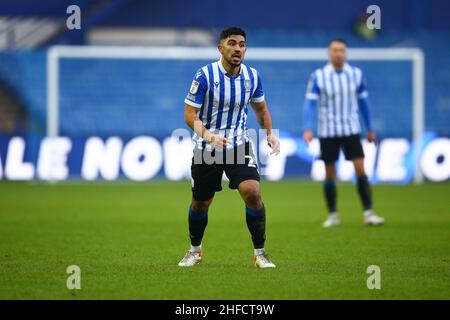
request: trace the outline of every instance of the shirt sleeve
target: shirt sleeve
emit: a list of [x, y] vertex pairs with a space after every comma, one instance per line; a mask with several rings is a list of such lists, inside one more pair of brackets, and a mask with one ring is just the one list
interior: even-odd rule
[[366, 78], [365, 78], [363, 74], [361, 74], [361, 81], [357, 89], [357, 94], [359, 99], [364, 99], [368, 97], [367, 84]]
[[318, 100], [319, 98], [320, 93], [320, 89], [317, 83], [317, 77], [315, 73], [312, 73], [308, 82], [306, 93], [306, 99], [313, 100]]
[[306, 130], [312, 130], [314, 121], [315, 112], [317, 108], [318, 101], [315, 99], [305, 99], [303, 110], [303, 120], [304, 118], [303, 129]]
[[185, 99], [185, 103], [189, 105], [197, 108], [201, 108], [204, 102], [205, 96], [207, 89], [207, 82], [206, 77], [202, 69], [199, 69], [196, 74], [192, 82], [188, 93]]
[[255, 89], [253, 96], [252, 94], [251, 102], [256, 103], [257, 103], [261, 102], [265, 100], [264, 94], [262, 86], [261, 78], [258, 73], [257, 80], [257, 84], [256, 91]]
[[359, 98], [358, 101], [358, 106], [365, 124], [368, 131], [372, 131], [371, 112], [371, 106], [369, 102], [369, 100], [366, 96], [366, 98]]

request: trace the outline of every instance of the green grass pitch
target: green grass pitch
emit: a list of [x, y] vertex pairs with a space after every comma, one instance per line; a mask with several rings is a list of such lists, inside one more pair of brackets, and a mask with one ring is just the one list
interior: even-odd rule
[[[204, 261], [194, 268], [183, 269], [176, 266], [188, 247], [187, 212], [191, 194], [189, 182], [170, 183], [161, 181], [141, 184], [121, 182], [117, 183], [64, 183], [53, 185], [41, 183], [0, 183], [0, 299], [377, 299], [450, 299], [450, 183], [400, 186], [378, 185], [373, 187], [375, 210], [388, 221], [382, 228], [363, 227], [361, 207], [354, 184], [338, 184], [338, 204], [342, 222], [340, 227], [328, 230], [322, 229], [321, 224], [326, 217], [321, 184], [309, 182], [262, 182], [262, 193], [267, 211], [267, 249], [278, 268], [274, 270], [260, 270], [252, 267], [252, 246], [245, 222], [244, 206], [238, 194], [224, 186], [224, 191], [217, 194], [209, 213], [209, 223], [204, 240]], [[71, 291], [66, 288], [66, 267], [77, 264], [81, 269], [81, 290]], [[366, 284], [369, 275], [365, 271], [370, 264], [381, 267], [381, 290], [368, 290]]]

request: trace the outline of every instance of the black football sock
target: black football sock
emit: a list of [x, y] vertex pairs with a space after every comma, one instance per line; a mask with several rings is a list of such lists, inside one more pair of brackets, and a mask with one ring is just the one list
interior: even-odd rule
[[367, 176], [357, 177], [357, 187], [360, 198], [363, 205], [364, 210], [368, 210], [372, 209], [372, 201], [370, 185], [368, 181]]
[[324, 192], [327, 206], [329, 214], [336, 212], [336, 199], [337, 195], [335, 181], [333, 180], [325, 180], [324, 185]]
[[259, 210], [253, 210], [247, 207], [246, 210], [246, 221], [249, 232], [250, 231], [254, 248], [255, 249], [260, 249], [264, 248], [266, 237], [265, 231], [266, 223], [265, 209], [263, 205], [263, 208]]
[[208, 221], [208, 211], [197, 212], [193, 211], [191, 205], [189, 208], [189, 231], [191, 243], [192, 246], [198, 246], [201, 244], [205, 229], [207, 225]]

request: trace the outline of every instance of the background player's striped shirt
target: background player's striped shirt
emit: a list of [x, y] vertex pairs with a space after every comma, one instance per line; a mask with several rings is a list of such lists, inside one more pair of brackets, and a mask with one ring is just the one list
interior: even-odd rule
[[[314, 71], [311, 76], [308, 84], [306, 96], [307, 101], [318, 101], [319, 122], [318, 127], [318, 136], [323, 138], [330, 137], [339, 137], [360, 134], [361, 130], [358, 115], [358, 105], [364, 104], [364, 112], [368, 106], [367, 101], [368, 94], [365, 81], [361, 70], [346, 63], [341, 71], [336, 71], [331, 63]], [[370, 129], [370, 118], [364, 113], [364, 119], [365, 121], [367, 116], [366, 126]]]
[[[262, 88], [261, 80], [256, 70], [245, 65], [241, 64], [240, 72], [234, 77], [228, 75], [220, 60], [207, 65], [197, 71], [188, 94], [185, 100], [186, 104], [200, 109], [199, 118], [207, 129], [213, 133], [221, 133], [234, 143], [227, 148], [232, 148], [248, 141], [247, 128], [247, 106], [249, 102], [260, 102], [264, 101], [264, 94]], [[206, 144], [201, 137], [194, 134], [193, 138], [196, 143], [196, 148], [205, 148]], [[211, 149], [210, 144], [206, 148]]]

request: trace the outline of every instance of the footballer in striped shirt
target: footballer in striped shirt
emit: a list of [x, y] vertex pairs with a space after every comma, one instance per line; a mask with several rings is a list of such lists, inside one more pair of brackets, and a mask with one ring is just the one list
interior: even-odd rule
[[366, 81], [360, 69], [346, 62], [346, 53], [347, 45], [344, 39], [334, 39], [329, 45], [329, 52], [330, 62], [323, 67], [316, 70], [311, 74], [307, 89], [306, 98], [304, 106], [304, 140], [308, 143], [313, 139], [314, 135], [313, 131], [314, 113], [317, 109], [318, 117], [318, 134], [320, 142], [321, 159], [325, 162], [326, 174], [324, 185], [324, 192], [329, 214], [323, 226], [330, 227], [340, 224], [336, 206], [335, 163], [338, 159], [341, 148], [346, 159], [353, 162], [357, 178], [357, 188], [364, 210], [364, 222], [368, 225], [380, 225], [384, 224], [384, 219], [375, 214], [372, 208], [372, 200], [370, 186], [364, 168], [364, 154], [360, 138], [361, 130], [359, 120], [359, 111], [364, 121], [367, 131], [367, 138], [369, 142], [375, 142], [376, 136], [371, 126], [370, 109]]
[[218, 48], [221, 55], [220, 60], [209, 64], [199, 69], [196, 73], [185, 101], [185, 122], [194, 132], [195, 146], [191, 169], [192, 183], [192, 200], [189, 210], [189, 230], [191, 247], [178, 266], [190, 267], [202, 261], [202, 239], [208, 220], [208, 211], [216, 192], [220, 191], [223, 173], [228, 176], [230, 189], [237, 189], [245, 203], [246, 221], [254, 246], [253, 264], [258, 268], [276, 268], [265, 252], [264, 246], [266, 237], [265, 230], [266, 219], [265, 208], [260, 195], [260, 178], [255, 158], [247, 132], [247, 120], [248, 104], [250, 104], [262, 129], [267, 130], [267, 142], [273, 153], [278, 154], [280, 150], [279, 140], [272, 132], [272, 120], [265, 100], [261, 78], [256, 70], [242, 63], [246, 52], [246, 32], [239, 27], [230, 27], [221, 32]]

